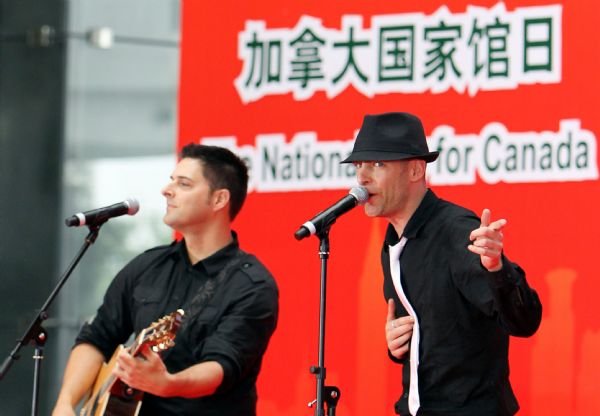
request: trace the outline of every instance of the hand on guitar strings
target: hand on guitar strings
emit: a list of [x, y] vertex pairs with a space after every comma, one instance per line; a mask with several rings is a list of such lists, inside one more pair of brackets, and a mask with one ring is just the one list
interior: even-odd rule
[[167, 396], [169, 381], [171, 376], [158, 353], [154, 352], [148, 345], [141, 347], [140, 354], [142, 356], [134, 357], [125, 350], [121, 351], [117, 358], [117, 364], [113, 370], [113, 374], [129, 386], [135, 389], [163, 397]]

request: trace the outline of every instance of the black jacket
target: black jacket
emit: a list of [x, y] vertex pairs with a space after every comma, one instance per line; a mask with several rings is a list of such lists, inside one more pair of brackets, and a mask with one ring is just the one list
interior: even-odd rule
[[[470, 416], [513, 415], [519, 407], [510, 385], [508, 358], [509, 335], [530, 336], [537, 330], [541, 320], [541, 306], [537, 293], [528, 286], [523, 270], [503, 256], [503, 269], [497, 272], [489, 272], [480, 264], [480, 257], [467, 249], [470, 232], [480, 226], [480, 219], [470, 211], [437, 197], [429, 190], [419, 207], [407, 224], [403, 234], [408, 240], [400, 258], [402, 287], [419, 320], [420, 331], [418, 380], [420, 403], [419, 415]], [[394, 298], [397, 316], [404, 316], [408, 314], [400, 302], [393, 284], [390, 270], [389, 247], [400, 240], [391, 224], [387, 231], [381, 257], [384, 276], [384, 299]], [[400, 361], [403, 365], [403, 394], [396, 404], [396, 413], [408, 416], [409, 369], [408, 354]]]

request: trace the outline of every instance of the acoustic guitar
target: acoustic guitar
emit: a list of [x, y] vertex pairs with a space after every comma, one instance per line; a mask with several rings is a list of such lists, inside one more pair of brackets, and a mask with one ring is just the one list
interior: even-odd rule
[[97, 377], [88, 399], [80, 412], [80, 416], [137, 416], [142, 403], [143, 392], [133, 389], [112, 374], [112, 370], [116, 364], [116, 358], [120, 351], [126, 348], [131, 355], [138, 356], [143, 346], [149, 346], [154, 352], [160, 352], [168, 349], [175, 345], [174, 341], [176, 333], [180, 326], [185, 311], [180, 309], [170, 314], [165, 316], [141, 331], [132, 344], [128, 347], [119, 346], [108, 363], [104, 364]]

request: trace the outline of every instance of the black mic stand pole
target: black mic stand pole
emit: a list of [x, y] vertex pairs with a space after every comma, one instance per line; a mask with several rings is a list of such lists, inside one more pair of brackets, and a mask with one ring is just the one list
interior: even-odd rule
[[341, 393], [339, 389], [335, 386], [325, 386], [326, 370], [324, 363], [325, 328], [326, 308], [326, 290], [327, 268], [327, 261], [329, 257], [329, 229], [330, 225], [317, 234], [320, 240], [319, 255], [321, 262], [320, 297], [319, 326], [319, 334], [318, 365], [310, 367], [310, 372], [315, 375], [317, 382], [317, 399], [309, 403], [309, 408], [316, 404], [315, 416], [325, 416], [325, 404], [327, 408], [327, 416], [335, 416], [336, 407]]
[[43, 328], [42, 324], [48, 317], [48, 309], [62, 287], [66, 282], [68, 278], [87, 250], [95, 241], [102, 223], [93, 226], [89, 226], [89, 233], [79, 251], [38, 313], [21, 339], [18, 339], [15, 347], [3, 363], [0, 372], [0, 379], [1, 381], [14, 362], [20, 358], [18, 354], [19, 350], [25, 345], [30, 343], [35, 346], [34, 361], [34, 374], [31, 415], [36, 416], [38, 411], [39, 392], [41, 369], [41, 362], [43, 358], [43, 350], [48, 337], [47, 331]]

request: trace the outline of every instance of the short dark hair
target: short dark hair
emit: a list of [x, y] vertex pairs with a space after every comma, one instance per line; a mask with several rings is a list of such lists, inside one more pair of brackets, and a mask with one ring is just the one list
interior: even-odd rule
[[241, 209], [245, 200], [247, 194], [248, 178], [248, 168], [242, 159], [226, 148], [192, 143], [183, 147], [180, 153], [180, 158], [191, 158], [199, 160], [203, 166], [203, 174], [208, 182], [212, 192], [218, 189], [227, 189], [230, 194], [230, 205], [229, 214], [231, 221], [235, 218]]

